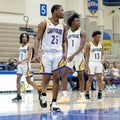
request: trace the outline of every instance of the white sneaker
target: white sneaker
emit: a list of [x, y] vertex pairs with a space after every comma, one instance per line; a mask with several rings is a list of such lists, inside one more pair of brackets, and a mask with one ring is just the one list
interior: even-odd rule
[[62, 96], [58, 101], [57, 99], [57, 103], [71, 102], [70, 101], [70, 100], [68, 96]]
[[46, 108], [47, 106], [47, 96], [40, 95], [39, 100], [40, 98], [40, 105], [42, 108]]
[[109, 86], [110, 90], [113, 90], [113, 87], [111, 85]]
[[116, 89], [116, 87], [113, 83], [112, 87], [115, 89]]
[[106, 85], [106, 89], [105, 87], [106, 90], [111, 90], [112, 89], [111, 86]]
[[58, 107], [56, 102], [52, 102], [50, 105], [50, 110], [53, 111], [60, 112], [61, 111], [59, 107]]
[[82, 104], [86, 103], [86, 99], [85, 96], [80, 96], [76, 102], [78, 104]]

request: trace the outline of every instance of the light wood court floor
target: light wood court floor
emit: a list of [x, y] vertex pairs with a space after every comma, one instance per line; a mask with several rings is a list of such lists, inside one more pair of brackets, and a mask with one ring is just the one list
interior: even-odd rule
[[[68, 103], [66, 103], [58, 104], [62, 111], [60, 112], [51, 112], [49, 106], [51, 102], [52, 92], [51, 90], [48, 90], [47, 95], [48, 106], [46, 109], [42, 109], [39, 104], [38, 96], [37, 91], [35, 91], [28, 93], [22, 93], [22, 98], [23, 98], [21, 102], [12, 102], [12, 100], [10, 100], [16, 96], [16, 93], [0, 93], [0, 120], [120, 120], [120, 86], [118, 85], [116, 90], [104, 90], [103, 93], [103, 100], [99, 101], [97, 98], [97, 93], [96, 91], [92, 91], [91, 93], [91, 97], [94, 98], [90, 101], [87, 101], [86, 104], [76, 104], [75, 101], [77, 100], [79, 93], [79, 91], [70, 91], [70, 97], [71, 101]], [[58, 98], [60, 98], [61, 94], [61, 92], [59, 92], [59, 94]]]

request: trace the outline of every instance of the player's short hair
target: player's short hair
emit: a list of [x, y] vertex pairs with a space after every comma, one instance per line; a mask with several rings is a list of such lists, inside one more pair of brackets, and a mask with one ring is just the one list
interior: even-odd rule
[[101, 32], [99, 31], [94, 31], [92, 35], [92, 37], [95, 37], [97, 35], [101, 35]]
[[113, 62], [113, 65], [117, 63], [115, 62]]
[[58, 10], [61, 6], [62, 8], [62, 6], [58, 4], [54, 4], [56, 5], [53, 5], [51, 9], [51, 13], [53, 14], [55, 10]]
[[76, 13], [73, 14], [73, 15], [68, 18], [67, 23], [71, 28], [72, 25], [72, 21], [76, 18], [80, 18], [80, 15]]
[[22, 33], [20, 36], [20, 45], [22, 42], [22, 38], [24, 34], [27, 36], [27, 42], [29, 42], [29, 35], [26, 33]]

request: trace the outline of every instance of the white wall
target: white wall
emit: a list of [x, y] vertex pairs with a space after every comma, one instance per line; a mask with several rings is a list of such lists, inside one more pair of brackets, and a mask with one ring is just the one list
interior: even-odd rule
[[[119, 13], [120, 15], [120, 9], [119, 11], [118, 7], [109, 7], [111, 6], [107, 7], [109, 6], [104, 6], [104, 23], [105, 29], [113, 29], [113, 24], [112, 19], [114, 15]], [[112, 11], [113, 10], [116, 12], [112, 13]]]
[[[65, 2], [66, 6], [66, 11], [70, 11], [73, 10], [79, 14], [81, 14], [83, 19], [84, 17], [84, 0], [73, 0], [75, 1], [71, 0], [66, 0], [66, 4]], [[68, 3], [68, 1], [69, 1], [69, 2]]]
[[47, 15], [48, 16], [50, 17], [51, 15], [51, 7], [55, 4], [59, 4], [63, 6], [64, 9], [65, 7], [65, 0], [56, 0], [58, 1], [54, 0], [32, 0], [32, 3], [30, 0], [26, 0], [26, 4], [25, 7], [26, 5], [25, 11], [25, 15], [29, 16], [30, 20], [29, 23], [31, 24], [35, 24], [35, 25], [39, 24], [39, 22], [43, 19], [45, 18], [42, 16], [40, 16], [40, 4], [47, 4], [47, 10], [48, 8]]
[[[24, 15], [27, 16], [29, 16], [29, 24], [33, 25], [37, 25], [44, 17], [40, 16], [40, 4], [47, 4], [48, 12], [47, 10], [48, 16], [51, 16], [51, 9], [52, 5], [56, 4], [60, 4], [64, 7], [62, 8], [65, 8], [65, 0], [56, 0], [58, 1], [54, 0], [25, 0], [24, 5], [25, 5], [25, 9], [23, 14], [19, 14], [11, 12], [8, 13], [7, 11], [6, 13], [0, 12], [0, 22], [9, 23], [17, 23], [24, 24], [25, 22], [23, 20]], [[14, 7], [13, 3], [8, 3], [10, 4]], [[6, 5], [8, 5], [7, 3]]]
[[[63, 7], [65, 11], [69, 11], [73, 10], [77, 12], [82, 15], [82, 18], [86, 18], [85, 17], [89, 18], [89, 21], [96, 21], [97, 23], [97, 25], [103, 25], [104, 23], [105, 29], [112, 29], [112, 19], [113, 15], [119, 12], [120, 12], [120, 10], [118, 10], [118, 7], [106, 7], [105, 5], [103, 11], [101, 8], [101, 4], [102, 0], [99, 0], [99, 9], [101, 9], [101, 11], [99, 10], [95, 16], [86, 15], [88, 14], [90, 14], [88, 10], [87, 9], [86, 11], [85, 5], [87, 0], [21, 0], [22, 2], [22, 7], [17, 9], [15, 10], [17, 11], [13, 11], [13, 9], [11, 8], [12, 11], [5, 9], [9, 11], [11, 12], [6, 12], [0, 11], [0, 22], [9, 23], [17, 23], [24, 24], [23, 17], [24, 15], [29, 16], [29, 24], [34, 25], [38, 25], [41, 20], [45, 18], [42, 16], [40, 16], [40, 4], [47, 4], [48, 9], [47, 14], [47, 16], [51, 16], [51, 8], [53, 4], [61, 4]], [[6, 4], [4, 3], [6, 5], [5, 7], [7, 8], [7, 6], [13, 6], [13, 8], [17, 8], [19, 4], [20, 3], [16, 2], [15, 1], [19, 1], [20, 2], [19, 0], [13, 0], [12, 1], [11, 3], [10, 1], [8, 5], [8, 1], [10, 0], [1, 0], [0, 3], [1, 6], [3, 3], [3, 2], [7, 2]], [[115, 13], [110, 12], [113, 10], [115, 10]], [[14, 1], [16, 5], [13, 5], [13, 2]], [[19, 10], [22, 8], [23, 8], [23, 10]], [[6, 9], [4, 7], [2, 8]], [[86, 12], [87, 10], [87, 14], [86, 13]]]

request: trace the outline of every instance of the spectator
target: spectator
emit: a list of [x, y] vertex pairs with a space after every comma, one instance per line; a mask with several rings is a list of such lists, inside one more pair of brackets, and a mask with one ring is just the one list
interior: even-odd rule
[[111, 86], [111, 81], [114, 87], [114, 80], [112, 78], [112, 74], [110, 70], [109, 71], [109, 66], [105, 63], [103, 64], [104, 70], [104, 76], [103, 74], [104, 78], [103, 78], [105, 82], [105, 89], [108, 90], [113, 89], [112, 84]]
[[[117, 67], [117, 63], [115, 62], [113, 62], [112, 73], [112, 79], [115, 80], [115, 79], [120, 80], [120, 79], [119, 69]], [[112, 88], [116, 88], [115, 84], [111, 85], [114, 87]]]
[[12, 58], [11, 57], [8, 61], [8, 63], [6, 67], [6, 70], [15, 70], [17, 67], [18, 66], [14, 63], [16, 63], [16, 59]]
[[117, 79], [120, 80], [119, 69], [117, 67], [117, 63], [115, 62], [113, 62], [112, 72], [112, 76]]

